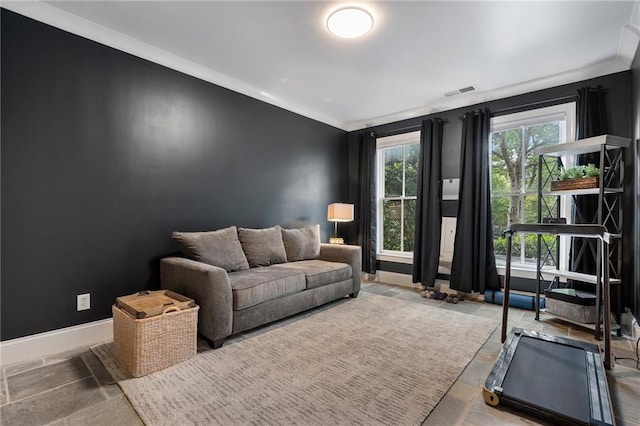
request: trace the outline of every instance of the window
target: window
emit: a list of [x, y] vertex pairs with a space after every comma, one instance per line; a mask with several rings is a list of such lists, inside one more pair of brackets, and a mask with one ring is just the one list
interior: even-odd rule
[[420, 148], [419, 142], [420, 132], [412, 132], [378, 139], [377, 147], [378, 229], [378, 253], [408, 257], [413, 252], [417, 187], [418, 161]]
[[[575, 102], [492, 118], [490, 139], [491, 145], [491, 173], [492, 213], [494, 240], [494, 248], [497, 262], [504, 264], [506, 253], [506, 239], [501, 234], [513, 223], [538, 223], [538, 157], [534, 152], [536, 148], [572, 141], [574, 137]], [[537, 252], [537, 236], [533, 234], [515, 234], [512, 248], [512, 263], [527, 268], [535, 267]], [[570, 217], [570, 200], [563, 196], [560, 200], [560, 213], [562, 217]], [[561, 264], [566, 263], [566, 242], [560, 240]], [[546, 197], [543, 201], [543, 209], [553, 205], [557, 197]], [[556, 237], [545, 236], [550, 242]]]

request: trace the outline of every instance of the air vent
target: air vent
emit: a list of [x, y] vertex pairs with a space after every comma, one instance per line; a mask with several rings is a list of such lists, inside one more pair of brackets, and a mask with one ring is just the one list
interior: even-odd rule
[[476, 89], [472, 86], [468, 86], [463, 88], [452, 91], [450, 91], [443, 94], [447, 97], [449, 97], [457, 95], [475, 90]]

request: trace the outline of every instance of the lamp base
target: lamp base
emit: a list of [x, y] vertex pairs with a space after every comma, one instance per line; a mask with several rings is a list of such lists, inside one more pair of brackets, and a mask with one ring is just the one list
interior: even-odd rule
[[329, 239], [329, 243], [332, 244], [344, 244], [344, 239], [340, 237], [332, 237]]

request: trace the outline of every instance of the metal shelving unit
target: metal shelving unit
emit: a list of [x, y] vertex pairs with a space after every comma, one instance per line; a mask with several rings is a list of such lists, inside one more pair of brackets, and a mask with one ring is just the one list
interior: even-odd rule
[[[608, 232], [604, 226], [580, 224], [576, 225], [556, 224], [513, 224], [504, 232], [507, 239], [507, 251], [504, 288], [501, 340], [504, 344], [507, 331], [511, 268], [511, 251], [513, 235], [517, 233], [544, 235], [564, 235], [592, 239], [598, 242], [598, 246], [604, 255], [602, 259], [606, 259], [609, 255], [610, 244], [619, 237]], [[610, 293], [610, 281], [609, 268], [603, 268], [603, 275], [596, 285], [596, 313], [598, 318], [602, 310], [604, 333], [604, 363], [606, 368], [610, 369], [611, 355], [610, 348], [612, 327], [611, 320]], [[535, 298], [536, 319], [539, 318], [540, 287], [538, 286]], [[601, 305], [600, 301], [600, 295], [604, 297]], [[540, 274], [540, 264], [537, 270]]]
[[[624, 150], [630, 145], [630, 139], [608, 135], [603, 135], [572, 142], [539, 148], [535, 151], [538, 156], [538, 222], [543, 223], [560, 217], [560, 204], [561, 196], [571, 196], [577, 219], [575, 224], [602, 225], [612, 240], [608, 249], [607, 262], [602, 262], [602, 245], [594, 244], [594, 240], [578, 235], [572, 237], [571, 242], [573, 248], [575, 263], [579, 263], [584, 257], [592, 256], [596, 269], [594, 274], [560, 269], [560, 240], [559, 235], [550, 243], [539, 234], [537, 251], [538, 263], [537, 267], [538, 295], [542, 284], [547, 282], [547, 287], [559, 286], [562, 280], [577, 281], [595, 286], [596, 301], [597, 307], [601, 303], [602, 277], [605, 272], [610, 278], [608, 283], [618, 287], [618, 295], [616, 315], [620, 321], [621, 304], [622, 240], [622, 198], [624, 175]], [[598, 188], [550, 191], [550, 182], [557, 178], [564, 166], [563, 159], [575, 162], [576, 155], [599, 153], [599, 171]], [[586, 212], [580, 211], [580, 196], [598, 196], [596, 213], [594, 217], [586, 217]], [[596, 338], [600, 338], [602, 320], [596, 320], [596, 326], [570, 321], [594, 329]], [[536, 319], [539, 319], [539, 311], [536, 311]], [[610, 319], [605, 317], [604, 323]], [[554, 315], [560, 319], [566, 318]]]

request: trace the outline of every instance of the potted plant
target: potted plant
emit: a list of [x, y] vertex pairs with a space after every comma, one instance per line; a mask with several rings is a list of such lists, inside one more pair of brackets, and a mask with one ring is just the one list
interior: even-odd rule
[[551, 182], [551, 190], [554, 191], [564, 190], [583, 189], [597, 188], [599, 183], [599, 169], [593, 164], [589, 164], [585, 166], [581, 165], [562, 169], [559, 179]]

